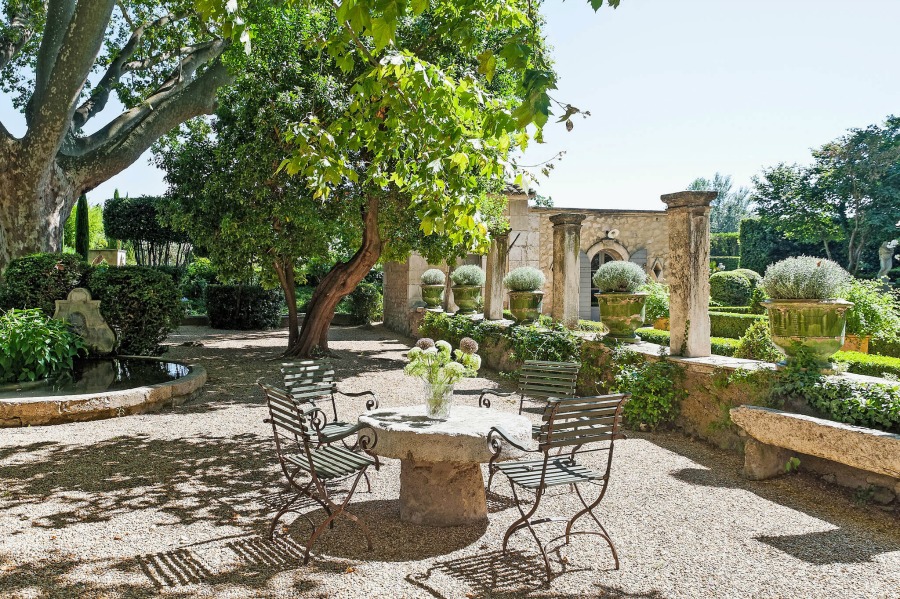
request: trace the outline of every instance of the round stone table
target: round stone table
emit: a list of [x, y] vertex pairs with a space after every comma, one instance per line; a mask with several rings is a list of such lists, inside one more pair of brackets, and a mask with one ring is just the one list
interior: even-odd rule
[[[527, 445], [531, 437], [531, 422], [527, 417], [492, 409], [463, 406], [452, 406], [448, 420], [437, 420], [425, 416], [424, 406], [383, 408], [360, 415], [359, 421], [377, 430], [377, 442], [372, 451], [379, 456], [401, 460], [400, 515], [402, 521], [435, 527], [479, 524], [487, 520], [487, 506], [480, 464], [488, 462], [492, 457], [487, 444], [487, 436], [492, 426], [502, 427], [518, 444]], [[506, 444], [501, 459], [516, 458], [522, 453]]]

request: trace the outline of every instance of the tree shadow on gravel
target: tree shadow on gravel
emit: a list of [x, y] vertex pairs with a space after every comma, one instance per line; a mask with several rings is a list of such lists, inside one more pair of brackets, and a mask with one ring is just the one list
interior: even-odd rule
[[250, 434], [242, 434], [227, 438], [204, 436], [171, 440], [154, 439], [146, 435], [113, 438], [87, 446], [39, 443], [18, 447], [16, 453], [31, 457], [27, 461], [0, 466], [0, 480], [4, 480], [7, 488], [3, 503], [8, 507], [41, 503], [56, 509], [33, 520], [32, 526], [59, 529], [79, 523], [105, 521], [117, 516], [143, 510], [161, 511], [183, 525], [201, 521], [233, 524], [236, 519], [246, 516], [257, 517], [262, 506], [258, 501], [263, 489], [276, 486], [281, 474], [275, 465], [270, 439]]
[[[811, 475], [802, 473], [763, 481], [749, 481], [742, 476], [742, 461], [740, 457], [705, 443], [689, 441], [686, 437], [678, 438], [673, 435], [639, 435], [644, 439], [662, 448], [688, 458], [703, 467], [688, 467], [672, 472], [671, 476], [683, 482], [697, 486], [745, 490], [766, 500], [806, 514], [835, 526], [837, 530], [796, 535], [760, 536], [754, 538], [810, 564], [857, 563], [871, 562], [876, 555], [900, 550], [900, 531], [893, 516], [872, 510], [861, 509], [848, 501], [845, 492], [828, 485]], [[821, 547], [833, 547], [834, 551], [822, 552]]]

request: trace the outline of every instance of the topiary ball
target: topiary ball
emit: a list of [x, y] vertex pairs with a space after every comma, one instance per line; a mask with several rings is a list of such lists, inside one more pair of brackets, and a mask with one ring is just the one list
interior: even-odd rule
[[425, 285], [443, 285], [445, 282], [445, 274], [440, 270], [436, 268], [432, 268], [425, 271], [420, 278], [421, 283]]
[[483, 270], [477, 265], [463, 265], [454, 270], [451, 274], [450, 277], [454, 285], [459, 286], [482, 286], [485, 282], [485, 275]]
[[710, 296], [712, 301], [725, 306], [744, 306], [749, 305], [753, 288], [750, 280], [744, 275], [735, 271], [723, 271], [712, 274], [709, 279], [710, 285]]
[[532, 292], [542, 289], [546, 280], [542, 272], [538, 269], [533, 267], [523, 266], [510, 271], [503, 279], [503, 283], [511, 292]]
[[601, 265], [593, 276], [593, 283], [601, 293], [634, 293], [647, 282], [647, 276], [643, 268], [633, 262], [619, 261], [612, 261]]

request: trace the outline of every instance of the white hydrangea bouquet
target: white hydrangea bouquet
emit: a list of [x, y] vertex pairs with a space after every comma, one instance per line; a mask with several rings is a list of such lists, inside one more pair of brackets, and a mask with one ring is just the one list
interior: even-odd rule
[[434, 341], [428, 338], [422, 338], [408, 353], [409, 363], [404, 370], [405, 374], [421, 378], [424, 382], [426, 413], [431, 418], [448, 418], [452, 400], [454, 384], [463, 378], [475, 376], [481, 365], [481, 358], [477, 355], [478, 345], [473, 339], [466, 337], [461, 340], [459, 349], [453, 350], [451, 345], [445, 341]]

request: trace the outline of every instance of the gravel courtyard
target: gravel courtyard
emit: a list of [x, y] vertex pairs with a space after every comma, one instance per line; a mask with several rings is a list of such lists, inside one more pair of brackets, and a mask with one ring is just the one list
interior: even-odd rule
[[[376, 547], [369, 553], [358, 529], [345, 518], [316, 544], [310, 565], [300, 566], [300, 544], [310, 532], [304, 520], [290, 523], [286, 538], [273, 545], [263, 537], [282, 488], [257, 379], [278, 383], [279, 354], [287, 342], [285, 332], [230, 332], [184, 327], [171, 337], [169, 357], [206, 366], [210, 381], [190, 403], [158, 413], [68, 425], [0, 430], [0, 597], [527, 597], [900, 597], [900, 520], [802, 473], [766, 482], [746, 482], [740, 475], [741, 459], [675, 433], [635, 434], [617, 445], [609, 491], [597, 512], [617, 544], [622, 568], [616, 572], [607, 546], [596, 537], [578, 537], [554, 557], [554, 570], [567, 570], [546, 588], [540, 577], [544, 567], [527, 532], [517, 533], [511, 544], [522, 552], [502, 556], [499, 541], [516, 514], [506, 482], [498, 480], [489, 499], [490, 523], [484, 528], [429, 529], [399, 522], [399, 463], [388, 459], [373, 479], [373, 493], [357, 492], [352, 505], [371, 527]], [[383, 406], [416, 404], [419, 385], [401, 373], [407, 340], [378, 327], [333, 329], [336, 368], [346, 391], [376, 390]], [[455, 401], [475, 405], [478, 388], [498, 385], [499, 377], [464, 380]], [[550, 512], [572, 513], [578, 501], [559, 488], [545, 505]], [[338, 411], [348, 420], [363, 411], [362, 401], [342, 399]], [[493, 409], [514, 410], [513, 403], [498, 401]]]

